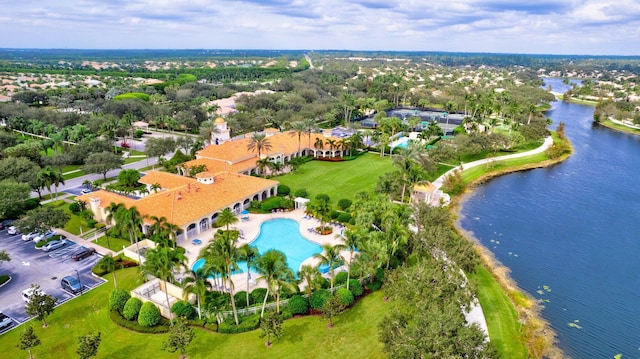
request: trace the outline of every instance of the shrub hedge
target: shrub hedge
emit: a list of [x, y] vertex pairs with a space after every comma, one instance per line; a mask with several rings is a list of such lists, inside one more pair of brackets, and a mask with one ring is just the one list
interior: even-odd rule
[[297, 197], [308, 198], [308, 193], [306, 189], [307, 188], [302, 188], [295, 191], [294, 196]]
[[354, 296], [357, 297], [361, 296], [363, 293], [363, 288], [361, 283], [356, 279], [350, 279], [349, 282], [349, 289]]
[[382, 285], [382, 282], [378, 281], [379, 280], [375, 280], [372, 282], [367, 284], [367, 289], [368, 287], [371, 291], [375, 291], [379, 290]]
[[343, 211], [347, 209], [352, 205], [352, 201], [348, 199], [344, 198], [338, 201], [338, 207]]
[[121, 327], [126, 328], [133, 331], [141, 333], [167, 333], [169, 330], [169, 325], [168, 321], [163, 319], [160, 324], [153, 327], [144, 327], [139, 325], [137, 321], [130, 321], [121, 316], [120, 313], [115, 310], [110, 310], [110, 316], [111, 320], [117, 325]]
[[257, 315], [242, 317], [240, 318], [240, 322], [238, 326], [236, 326], [233, 320], [228, 320], [220, 324], [218, 332], [223, 333], [230, 334], [241, 333], [251, 331], [257, 329], [259, 326], [260, 315], [258, 313]]
[[286, 196], [290, 194], [291, 190], [289, 186], [281, 184], [281, 185], [278, 186], [277, 191], [278, 196]]
[[309, 303], [312, 308], [316, 310], [321, 310], [321, 309], [324, 305], [326, 301], [331, 295], [330, 291], [325, 289], [321, 289], [313, 292], [309, 300]]
[[306, 314], [308, 311], [309, 307], [309, 303], [308, 299], [302, 296], [298, 295], [293, 295], [289, 300], [288, 304], [288, 308], [291, 312], [293, 315], [302, 314]]
[[[255, 288], [250, 294], [251, 300], [255, 303], [262, 303], [266, 294], [267, 290], [266, 288]], [[270, 298], [266, 299], [269, 301]]]
[[347, 280], [348, 274], [347, 272], [340, 272], [336, 274], [334, 281], [335, 285], [340, 285], [345, 284]]
[[326, 202], [329, 203], [330, 201], [330, 197], [326, 194], [323, 193], [316, 195], [315, 199], [318, 200], [322, 199]]
[[342, 304], [348, 307], [352, 305], [354, 301], [354, 295], [350, 292], [352, 291], [345, 289], [347, 288], [340, 288], [335, 291], [335, 296], [339, 297]]
[[127, 301], [122, 311], [122, 315], [125, 319], [130, 320], [135, 320], [138, 316], [139, 313], [142, 306], [142, 302], [139, 298], [132, 297], [127, 300]]
[[142, 306], [139, 313], [138, 318], [138, 324], [144, 327], [152, 327], [159, 323], [161, 316], [160, 311], [153, 303], [149, 302], [145, 302]]
[[[246, 299], [246, 291], [239, 291], [234, 294], [234, 298], [237, 309], [238, 308], [246, 307], [247, 306]], [[250, 302], [251, 300], [251, 295], [249, 298]]]
[[192, 304], [184, 300], [180, 300], [173, 304], [171, 308], [171, 312], [175, 314], [178, 317], [183, 317], [187, 319], [194, 319], [196, 316], [196, 312]]

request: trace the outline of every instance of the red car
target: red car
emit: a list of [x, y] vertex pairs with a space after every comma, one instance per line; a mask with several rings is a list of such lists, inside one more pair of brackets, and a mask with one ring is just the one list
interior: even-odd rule
[[90, 247], [81, 247], [75, 251], [71, 254], [71, 258], [75, 261], [78, 261], [94, 254], [96, 251], [94, 248]]

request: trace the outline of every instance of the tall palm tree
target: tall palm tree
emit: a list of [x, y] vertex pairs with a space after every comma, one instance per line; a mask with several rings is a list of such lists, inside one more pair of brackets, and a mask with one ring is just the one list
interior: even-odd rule
[[249, 289], [251, 277], [251, 268], [255, 268], [255, 262], [259, 257], [259, 253], [257, 247], [245, 244], [238, 249], [239, 253], [239, 260], [247, 262], [247, 279], [246, 302], [248, 307], [250, 303], [249, 300]]
[[217, 223], [221, 226], [226, 226], [226, 231], [229, 231], [229, 226], [238, 222], [238, 219], [236, 215], [231, 209], [227, 208], [224, 209], [224, 210], [220, 212], [216, 220]]
[[332, 294], [333, 292], [335, 273], [335, 268], [344, 263], [344, 260], [339, 252], [348, 248], [343, 244], [329, 245], [331, 244], [326, 244], [322, 246], [324, 252], [313, 255], [313, 257], [319, 260], [321, 265], [326, 265], [329, 267], [330, 277], [330, 288]]
[[311, 149], [311, 134], [314, 129], [315, 129], [317, 124], [315, 119], [309, 118], [307, 118], [302, 121], [306, 130], [308, 138], [308, 148]]
[[174, 270], [184, 268], [186, 268], [187, 259], [184, 253], [185, 252], [184, 248], [173, 249], [165, 247], [158, 247], [156, 248], [147, 250], [145, 254], [146, 261], [140, 268], [140, 272], [143, 277], [149, 276], [153, 276], [158, 278], [164, 282], [166, 301], [169, 311], [170, 319], [172, 320], [172, 314], [170, 310], [171, 305], [169, 299], [167, 284], [168, 281], [175, 282]]
[[260, 133], [254, 132], [251, 137], [249, 143], [246, 148], [250, 151], [256, 151], [259, 160], [263, 151], [267, 151], [271, 150], [272, 146], [270, 141], [264, 133]]
[[261, 313], [261, 317], [263, 317], [267, 299], [270, 293], [275, 293], [278, 281], [287, 277], [292, 272], [290, 268], [288, 268], [287, 263], [286, 255], [280, 251], [272, 249], [264, 253], [256, 262], [256, 269], [261, 275], [257, 280], [264, 280], [267, 285], [267, 291], [264, 298]]
[[207, 293], [212, 287], [211, 283], [209, 282], [205, 273], [201, 270], [196, 271], [190, 270], [186, 274], [183, 278], [181, 283], [183, 288], [185, 292], [185, 301], [187, 298], [186, 294], [191, 293], [196, 295], [197, 302], [198, 308], [198, 315], [199, 319], [202, 319], [202, 314], [201, 303], [204, 299]]
[[298, 274], [300, 281], [306, 283], [305, 289], [309, 298], [311, 297], [313, 290], [322, 288], [322, 282], [323, 278], [318, 268], [310, 265], [302, 265]]
[[200, 130], [199, 135], [202, 140], [206, 143], [211, 144], [212, 142], [212, 135], [219, 132], [213, 120], [208, 120], [201, 123], [199, 129]]
[[421, 179], [422, 177], [417, 165], [421, 162], [421, 158], [427, 155], [426, 150], [423, 145], [416, 143], [410, 143], [408, 147], [400, 151], [397, 155], [393, 156], [393, 163], [399, 170], [402, 177], [402, 187], [401, 202], [405, 203], [404, 200], [407, 184], [411, 185]]
[[297, 135], [298, 137], [298, 153], [300, 153], [301, 147], [301, 138], [302, 134], [304, 134], [307, 129], [307, 127], [304, 121], [297, 121], [292, 123], [291, 130], [291, 136], [293, 136]]
[[236, 245], [237, 239], [237, 233], [229, 231], [220, 231], [214, 235], [214, 240], [212, 244], [214, 247], [214, 251], [224, 263], [225, 269], [225, 277], [229, 284], [229, 293], [236, 325], [240, 324], [239, 323], [234, 295], [234, 284], [231, 278], [233, 270], [237, 269], [237, 263], [239, 255]]
[[112, 204], [109, 206], [108, 210], [110, 214], [107, 217], [107, 221], [111, 221], [113, 219], [116, 223], [114, 227], [121, 233], [127, 233], [130, 239], [130, 243], [133, 244], [135, 239], [136, 248], [139, 263], [142, 263], [138, 240], [141, 233], [141, 229], [143, 222], [143, 217], [135, 206], [127, 208], [122, 204]]
[[114, 287], [118, 288], [117, 287], [116, 273], [116, 269], [119, 269], [121, 266], [121, 264], [115, 261], [113, 257], [109, 255], [106, 255], [102, 257], [102, 259], [95, 265], [99, 268], [107, 272], [111, 272], [113, 276]]
[[266, 173], [265, 169], [269, 167], [272, 163], [268, 157], [260, 159], [259, 158], [256, 162], [256, 169], [258, 173], [263, 173], [266, 177]]
[[349, 267], [347, 273], [347, 277], [346, 288], [349, 289], [349, 283], [351, 272], [351, 268], [353, 260], [353, 256], [361, 240], [361, 234], [356, 230], [350, 229], [346, 229], [348, 230], [343, 231], [341, 235], [337, 235], [336, 237], [342, 240], [347, 250], [349, 250]]

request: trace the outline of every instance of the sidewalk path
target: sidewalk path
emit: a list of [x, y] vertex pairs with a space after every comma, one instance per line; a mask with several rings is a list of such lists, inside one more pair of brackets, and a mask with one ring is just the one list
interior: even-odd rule
[[96, 244], [77, 235], [73, 234], [61, 229], [56, 229], [56, 232], [65, 236], [69, 239], [72, 240], [82, 246], [86, 247], [90, 247], [96, 249], [96, 252], [102, 255], [107, 255], [114, 256], [116, 253], [108, 249]]
[[442, 175], [432, 183], [439, 190], [442, 186], [444, 181], [448, 176], [452, 174], [457, 170], [462, 170], [474, 167], [495, 161], [499, 161], [509, 159], [524, 157], [546, 151], [553, 143], [553, 138], [550, 136], [545, 139], [543, 144], [539, 147], [535, 149], [529, 151], [512, 154], [503, 156], [488, 158], [483, 159], [467, 163], [462, 164], [453, 168]]

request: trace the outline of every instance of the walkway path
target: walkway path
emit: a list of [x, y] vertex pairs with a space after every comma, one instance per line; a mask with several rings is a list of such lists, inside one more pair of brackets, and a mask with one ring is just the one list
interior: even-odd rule
[[550, 135], [549, 137], [545, 138], [544, 143], [539, 147], [535, 149], [528, 151], [507, 155], [497, 157], [487, 158], [467, 163], [463, 163], [460, 165], [453, 168], [442, 175], [439, 178], [432, 182], [434, 186], [439, 190], [442, 186], [444, 181], [447, 177], [451, 175], [457, 170], [462, 170], [478, 166], [496, 161], [500, 161], [509, 159], [518, 158], [524, 157], [540, 153], [546, 151], [553, 143], [553, 139]]

